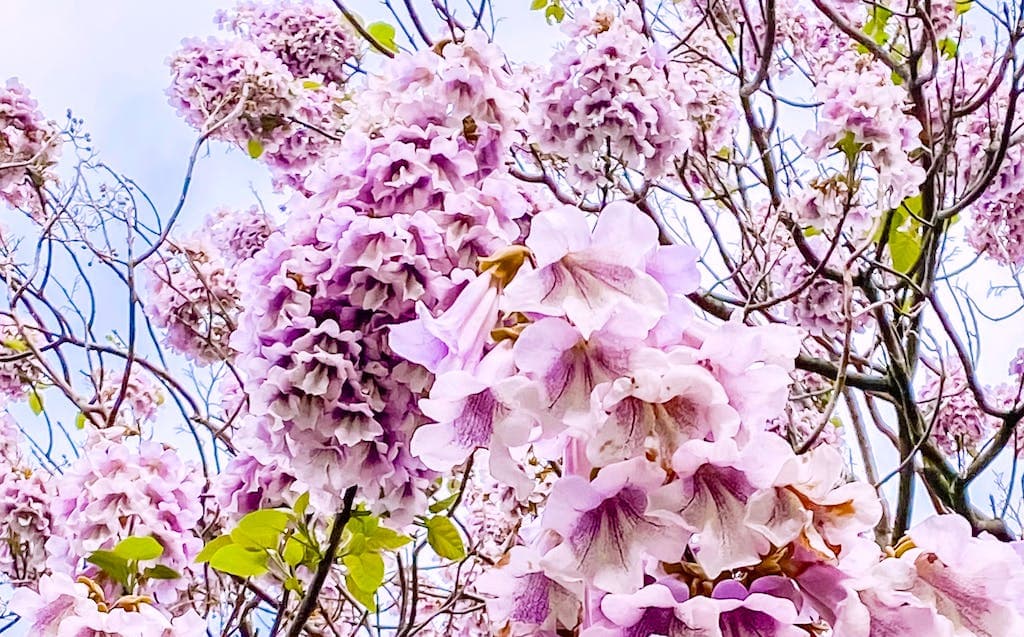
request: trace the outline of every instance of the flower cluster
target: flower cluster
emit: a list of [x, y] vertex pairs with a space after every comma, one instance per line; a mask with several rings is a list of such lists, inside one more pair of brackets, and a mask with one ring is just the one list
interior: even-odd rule
[[55, 179], [52, 169], [61, 151], [60, 133], [55, 124], [45, 119], [26, 88], [13, 78], [0, 87], [0, 200], [13, 207], [36, 212], [40, 211], [40, 201], [34, 190]]
[[[125, 443], [96, 439], [63, 475], [51, 506], [54, 532], [45, 546], [50, 554], [48, 565], [53, 572], [75, 576], [83, 573], [81, 562], [97, 549], [109, 549], [128, 536], [152, 536], [164, 547], [160, 563], [181, 573], [188, 571], [203, 544], [196, 534], [197, 524], [203, 515], [203, 505], [199, 497], [203, 489], [203, 475], [182, 461], [174, 451], [152, 441], [140, 442], [135, 450]], [[139, 594], [150, 593], [165, 602], [173, 602], [187, 581], [181, 579], [148, 581]], [[95, 569], [90, 566], [83, 571], [86, 576], [95, 577]]]
[[296, 99], [292, 76], [282, 62], [272, 54], [262, 51], [253, 43], [243, 40], [223, 41], [211, 38], [206, 40], [190, 39], [183, 42], [183, 47], [169, 61], [172, 74], [172, 82], [168, 95], [179, 116], [199, 131], [245, 147], [250, 140], [265, 141], [283, 125], [286, 117], [293, 111]]
[[591, 16], [583, 10], [570, 28], [575, 42], [563, 48], [556, 54], [546, 75], [540, 79], [530, 94], [529, 134], [542, 151], [563, 157], [570, 163], [573, 176], [587, 183], [612, 181], [612, 176], [626, 169], [641, 171], [647, 179], [655, 179], [673, 171], [673, 161], [688, 149], [697, 132], [696, 124], [680, 116], [680, 109], [699, 104], [695, 91], [684, 81], [673, 82], [668, 78], [668, 55], [644, 35], [642, 20], [637, 5], [629, 4], [619, 16], [607, 10]]
[[813, 94], [823, 105], [819, 111], [817, 128], [806, 135], [804, 140], [812, 156], [821, 159], [834, 148], [850, 155], [864, 151], [875, 169], [878, 187], [877, 202], [882, 209], [894, 209], [903, 199], [916, 193], [925, 176], [925, 171], [912, 160], [910, 153], [920, 146], [921, 123], [903, 111], [907, 98], [905, 89], [894, 85], [889, 68], [867, 56], [848, 53], [838, 58], [828, 67]]
[[271, 233], [271, 220], [256, 207], [241, 212], [219, 209], [207, 218], [204, 227], [183, 241], [171, 243], [156, 257], [147, 263], [149, 301], [146, 308], [154, 323], [165, 331], [165, 342], [174, 350], [187, 356], [197, 363], [204, 364], [229, 359], [231, 354], [228, 341], [235, 327], [240, 307], [236, 282], [238, 265], [253, 256]]
[[92, 580], [83, 577], [75, 580], [62, 572], [42, 577], [37, 591], [29, 588], [17, 588], [9, 606], [22, 617], [31, 634], [41, 637], [75, 637], [101, 635], [105, 637], [191, 637], [205, 633], [205, 623], [193, 609], [179, 617], [171, 618], [152, 604], [152, 600], [144, 596], [125, 596], [111, 600], [106, 599], [103, 591]]
[[[793, 295], [785, 305], [788, 316], [792, 321], [812, 334], [840, 334], [844, 332], [848, 323], [852, 322], [851, 329], [859, 332], [867, 324], [869, 317], [860, 311], [862, 295], [856, 289], [849, 290], [849, 300], [844, 292], [843, 284], [826, 277], [818, 264], [812, 265], [805, 256], [795, 245], [784, 252], [773, 274], [778, 276], [782, 294]], [[814, 256], [819, 260], [824, 259], [830, 250], [829, 243], [821, 236], [809, 237], [807, 242]], [[832, 270], [841, 269], [842, 259], [838, 258], [841, 249], [836, 248], [828, 262]]]
[[[315, 195], [290, 207], [288, 224], [266, 240], [264, 249], [241, 268], [243, 310], [232, 343], [251, 403], [243, 430], [260, 465], [294, 467], [294, 478], [311, 489], [314, 505], [333, 508], [346, 487], [358, 483], [374, 511], [405, 521], [421, 508], [431, 471], [408, 451], [410, 436], [424, 418], [416, 402], [432, 381], [434, 368], [427, 360], [408, 362], [393, 354], [407, 341], [423, 338], [422, 333], [389, 334], [389, 326], [420, 317], [429, 334], [434, 313], [449, 306], [461, 289], [489, 289], [490, 274], [474, 274], [477, 259], [520, 238], [520, 219], [532, 211], [532, 199], [502, 171], [506, 122], [503, 108], [514, 96], [503, 84], [499, 51], [475, 33], [459, 43], [449, 43], [440, 50], [397, 56], [383, 77], [406, 79], [409, 94], [391, 93], [398, 102], [374, 109], [364, 105], [358, 112], [379, 118], [349, 124], [337, 155], [305, 182]], [[359, 99], [376, 105], [383, 89], [371, 86]]]
[[336, 145], [336, 134], [344, 112], [341, 105], [346, 99], [343, 85], [347, 78], [344, 63], [356, 53], [356, 41], [335, 11], [308, 1], [283, 6], [244, 2], [229, 13], [221, 12], [217, 21], [238, 36], [231, 39], [185, 40], [183, 48], [169, 60], [173, 80], [168, 92], [171, 103], [183, 119], [202, 132], [245, 149], [252, 157], [263, 159], [271, 169], [277, 186], [303, 191], [303, 181], [314, 166]]
[[140, 435], [142, 425], [154, 422], [159, 408], [164, 401], [164, 395], [152, 377], [135, 367], [126, 381], [123, 372], [115, 373], [108, 370], [96, 370], [92, 376], [96, 392], [93, 403], [99, 408], [104, 427], [115, 429], [111, 433], [116, 436], [126, 434]]
[[52, 486], [41, 473], [34, 471], [22, 454], [19, 444], [24, 438], [7, 412], [1, 412], [0, 417], [0, 519], [4, 520], [3, 535], [0, 539], [0, 574], [7, 581], [20, 586], [31, 586], [45, 570], [46, 556], [45, 543], [51, 532], [50, 501], [52, 497]]
[[963, 367], [958, 362], [948, 361], [944, 374], [930, 374], [921, 389], [918, 399], [926, 411], [926, 418], [930, 418], [931, 436], [939, 448], [952, 455], [967, 452], [973, 454], [994, 431], [999, 422], [982, 411], [968, 383]]
[[[416, 430], [411, 449], [430, 467], [444, 471], [462, 462], [478, 448], [489, 448], [489, 473], [526, 497], [536, 484], [517, 461], [525, 453], [544, 454], [563, 466], [531, 540], [510, 552], [508, 564], [477, 583], [480, 592], [494, 596], [490, 618], [516, 635], [577, 629], [584, 600], [619, 595], [642, 595], [645, 582], [687, 571], [693, 585], [744, 569], [755, 575], [774, 559], [771, 549], [794, 543], [839, 559], [828, 547], [871, 527], [879, 512], [866, 485], [843, 485], [839, 457], [827, 446], [798, 459], [784, 442], [764, 431], [766, 421], [782, 412], [798, 334], [786, 328], [753, 328], [731, 323], [718, 328], [686, 321], [684, 312], [669, 313], [698, 282], [690, 249], [658, 247], [656, 225], [629, 203], [606, 206], [592, 231], [582, 211], [558, 207], [535, 216], [527, 243], [535, 268], [522, 268], [495, 298], [466, 289], [452, 307], [434, 320], [474, 327], [457, 333], [435, 332], [447, 353], [436, 366], [441, 372], [420, 408], [436, 422]], [[743, 615], [733, 590], [708, 617], [715, 622], [754, 622], [759, 614]], [[504, 317], [529, 317], [512, 332], [514, 341], [493, 342], [490, 335]], [[797, 622], [792, 594], [771, 591], [781, 619]], [[598, 635], [626, 617], [589, 615], [581, 626]], [[429, 359], [437, 349], [424, 340], [421, 350], [402, 350], [412, 360]], [[855, 515], [830, 513], [833, 502], [857, 501]], [[776, 506], [792, 511], [793, 521], [782, 526], [769, 515]], [[746, 599], [769, 593], [734, 582]], [[802, 521], [802, 502], [821, 503]], [[625, 635], [643, 613], [617, 627]], [[819, 484], [816, 470], [833, 465]]]
[[983, 197], [972, 209], [972, 224], [967, 233], [967, 242], [979, 254], [983, 254], [1000, 264], [1017, 267], [1024, 265], [1024, 220], [1019, 212], [1024, 201], [1024, 189], [997, 198]]
[[[536, 488], [536, 477], [523, 470], [523, 458], [532, 455], [562, 467], [538, 520], [529, 522], [499, 567], [476, 580], [496, 630], [518, 635], [579, 631], [580, 635], [719, 634], [799, 634], [798, 625], [850, 626], [851, 634], [867, 634], [875, 618], [860, 612], [866, 595], [902, 595], [901, 580], [868, 590], [858, 588], [870, 569], [846, 565], [865, 552], [883, 558], [871, 535], [882, 510], [871, 486], [849, 480], [838, 450], [822, 444], [798, 457], [788, 444], [766, 430], [786, 407], [788, 378], [801, 336], [795, 329], [780, 326], [706, 325], [685, 311], [685, 295], [698, 281], [691, 250], [681, 247], [658, 247], [655, 223], [629, 203], [606, 206], [592, 229], [581, 211], [563, 206], [534, 216], [526, 243], [533, 267], [523, 265], [494, 296], [466, 287], [452, 306], [433, 319], [438, 324], [462, 324], [463, 331], [433, 330], [433, 338], [407, 342], [400, 352], [411, 360], [430, 360], [439, 375], [420, 407], [434, 423], [416, 429], [410, 448], [429, 467], [445, 472], [486, 447], [490, 474], [525, 498]], [[948, 610], [932, 607], [929, 622], [955, 621]], [[929, 597], [916, 587], [912, 593], [925, 606]], [[1005, 595], [988, 602], [1005, 606]], [[977, 585], [956, 583], [977, 593]]]
[[348, 73], [344, 64], [358, 52], [357, 42], [347, 23], [337, 10], [309, 0], [284, 4], [243, 1], [229, 11], [218, 11], [217, 22], [223, 27], [231, 30], [257, 45], [262, 51], [277, 56], [295, 78], [321, 78], [326, 82], [340, 85], [346, 81]]
[[29, 327], [21, 327], [11, 316], [3, 315], [0, 319], [0, 358], [6, 359], [0, 362], [0, 395], [15, 399], [24, 398], [26, 391], [42, 378], [42, 370], [30, 351], [30, 344], [37, 346], [43, 343], [41, 333]]

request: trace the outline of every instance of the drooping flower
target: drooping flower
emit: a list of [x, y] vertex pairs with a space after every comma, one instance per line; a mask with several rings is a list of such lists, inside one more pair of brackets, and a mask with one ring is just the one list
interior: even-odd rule
[[616, 325], [623, 335], [645, 336], [668, 309], [667, 294], [658, 281], [643, 269], [647, 256], [658, 247], [658, 231], [655, 223], [632, 204], [616, 202], [604, 208], [592, 232], [582, 211], [566, 206], [543, 212], [532, 219], [530, 236], [525, 240], [536, 261], [536, 270], [522, 271], [506, 288], [502, 306], [506, 311], [534, 312], [550, 316], [564, 316], [576, 326], [585, 338], [606, 325], [616, 315], [630, 318]]
[[659, 516], [648, 511], [648, 495], [660, 486], [666, 477], [663, 471], [642, 457], [602, 467], [592, 482], [578, 476], [566, 476], [555, 484], [544, 513], [543, 525], [561, 534], [564, 542], [545, 555], [547, 559], [604, 591], [613, 592], [632, 592], [643, 584], [644, 560], [657, 559], [674, 562], [681, 556], [690, 534], [677, 520], [669, 516]]

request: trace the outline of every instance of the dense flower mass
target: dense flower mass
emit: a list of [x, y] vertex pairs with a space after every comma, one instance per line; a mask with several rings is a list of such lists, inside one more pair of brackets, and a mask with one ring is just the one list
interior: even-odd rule
[[605, 10], [592, 16], [584, 14], [573, 24], [571, 33], [577, 40], [557, 53], [547, 74], [531, 91], [530, 130], [542, 151], [566, 157], [575, 176], [587, 183], [612, 181], [612, 176], [625, 169], [641, 171], [649, 178], [657, 178], [672, 170], [672, 161], [688, 150], [690, 141], [696, 136], [695, 125], [677, 116], [677, 110], [698, 101], [695, 91], [685, 82], [673, 84], [668, 77], [667, 54], [645, 36], [639, 10], [632, 4], [620, 15]]
[[905, 91], [893, 83], [890, 69], [866, 56], [849, 53], [833, 61], [815, 90], [815, 97], [824, 104], [815, 130], [808, 133], [805, 140], [811, 153], [819, 159], [835, 148], [849, 155], [865, 152], [876, 172], [878, 208], [884, 209], [896, 208], [904, 198], [914, 195], [925, 176], [924, 170], [911, 160], [910, 153], [919, 147], [920, 122], [904, 113], [906, 97]]
[[[49, 556], [49, 570], [74, 577], [82, 573], [83, 560], [98, 549], [111, 549], [118, 541], [130, 536], [151, 536], [163, 546], [162, 564], [182, 574], [191, 567], [203, 543], [196, 534], [197, 525], [203, 514], [203, 502], [198, 498], [203, 489], [203, 475], [180, 459], [175, 451], [155, 442], [112, 442], [97, 440], [88, 448], [86, 453], [65, 471], [51, 506], [54, 531], [46, 546]], [[172, 602], [188, 581], [181, 579], [148, 581], [142, 591], [166, 602]], [[84, 572], [95, 577], [95, 567], [88, 567]]]
[[207, 40], [186, 40], [182, 49], [171, 58], [172, 83], [169, 93], [171, 103], [183, 119], [198, 130], [243, 146], [251, 140], [261, 141], [271, 139], [275, 130], [281, 127], [294, 108], [295, 96], [294, 79], [281, 61], [246, 40], [221, 41], [212, 38]]
[[230, 358], [231, 352], [228, 342], [235, 327], [240, 309], [239, 293], [237, 287], [237, 267], [257, 253], [273, 229], [270, 218], [257, 207], [243, 211], [234, 211], [222, 208], [215, 211], [205, 221], [204, 227], [182, 241], [168, 244], [167, 248], [147, 263], [147, 280], [150, 295], [147, 310], [156, 325], [164, 329], [168, 346], [199, 363], [212, 363]]
[[45, 119], [26, 88], [15, 79], [9, 79], [0, 89], [0, 200], [12, 207], [33, 211], [41, 211], [41, 200], [34, 190], [55, 179], [52, 168], [59, 156], [61, 148], [60, 133], [54, 123]]
[[930, 418], [931, 436], [939, 447], [951, 454], [967, 452], [973, 455], [982, 444], [995, 430], [999, 421], [984, 413], [968, 383], [963, 368], [958, 362], [946, 361], [949, 368], [938, 374], [930, 374], [921, 391], [919, 399], [926, 408], [926, 415]]
[[279, 58], [295, 78], [322, 78], [326, 82], [342, 84], [350, 73], [346, 68], [346, 63], [360, 49], [351, 29], [337, 11], [313, 0], [284, 4], [243, 1], [230, 11], [222, 11], [217, 14], [217, 21], [223, 27], [233, 31], [254, 43], [263, 51]]
[[12, 583], [23, 586], [32, 585], [45, 570], [46, 554], [45, 543], [52, 531], [50, 504], [53, 495], [51, 483], [28, 462], [22, 449], [24, 438], [9, 415], [5, 412], [0, 415], [0, 513], [5, 525], [0, 543], [0, 575]]

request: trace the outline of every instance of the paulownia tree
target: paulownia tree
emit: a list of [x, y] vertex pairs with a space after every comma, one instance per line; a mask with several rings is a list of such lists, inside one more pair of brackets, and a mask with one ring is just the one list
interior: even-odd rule
[[[0, 389], [6, 405], [0, 423], [0, 572], [9, 585], [8, 628], [40, 636], [347, 635], [662, 636], [1008, 636], [1024, 634], [1024, 563], [1018, 457], [1024, 450], [1024, 351], [1008, 346], [1007, 328], [1024, 308], [1024, 117], [1019, 112], [1024, 5], [976, 0], [618, 0], [312, 2], [243, 3], [217, 14], [218, 38], [186, 41], [170, 58], [169, 102], [198, 133], [176, 207], [167, 211], [93, 151], [81, 120], [49, 121], [17, 80], [0, 87], [0, 198], [8, 210], [0, 244]], [[192, 177], [208, 148], [234, 148], [266, 166], [283, 206], [213, 210], [194, 233], [182, 229]], [[557, 42], [549, 62], [530, 65], [502, 54], [503, 14], [541, 11], [551, 25], [534, 39]]]

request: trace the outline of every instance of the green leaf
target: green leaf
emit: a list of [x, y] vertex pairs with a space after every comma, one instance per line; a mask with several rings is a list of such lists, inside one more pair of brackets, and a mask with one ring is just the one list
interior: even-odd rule
[[298, 519], [302, 519], [304, 517], [309, 505], [310, 499], [310, 493], [307, 491], [299, 496], [293, 506], [293, 511]]
[[350, 595], [365, 607], [368, 611], [372, 612], [376, 611], [376, 600], [374, 591], [366, 591], [360, 588], [355, 582], [350, 575], [345, 575], [346, 587]]
[[890, 233], [889, 243], [888, 245], [894, 269], [903, 274], [909, 273], [920, 257], [922, 249], [921, 238], [916, 229]]
[[127, 560], [121, 556], [109, 550], [97, 550], [90, 554], [86, 559], [86, 561], [95, 565], [115, 581], [122, 585], [126, 592], [129, 587], [128, 581], [131, 574]]
[[439, 501], [434, 503], [429, 506], [429, 511], [432, 513], [439, 513], [448, 509], [458, 499], [459, 493], [455, 493]]
[[545, 11], [545, 16], [548, 21], [554, 20], [554, 22], [561, 23], [565, 16], [565, 11], [559, 4], [555, 3], [550, 5], [549, 5]]
[[379, 527], [373, 535], [367, 538], [367, 548], [372, 551], [387, 550], [395, 550], [411, 542], [411, 538], [386, 527]]
[[28, 398], [28, 403], [31, 410], [37, 416], [41, 414], [44, 410], [43, 403], [41, 396], [34, 387], [29, 389]]
[[10, 349], [20, 353], [28, 351], [29, 349], [28, 343], [20, 339], [4, 339], [6, 340], [0, 341], [3, 345]]
[[269, 570], [267, 566], [268, 556], [265, 550], [248, 549], [238, 544], [232, 544], [219, 549], [209, 561], [212, 568], [227, 573], [241, 577], [250, 577], [262, 575]]
[[302, 87], [307, 90], [316, 90], [322, 87], [322, 84], [319, 82], [311, 80], [304, 80], [302, 83]]
[[530, 9], [533, 10], [540, 10], [544, 9], [547, 5], [548, 0], [533, 0]]
[[854, 164], [858, 155], [865, 145], [856, 141], [853, 132], [847, 132], [841, 140], [833, 146], [842, 152], [846, 157], [849, 164]]
[[398, 47], [395, 41], [396, 31], [393, 26], [385, 22], [375, 22], [367, 25], [366, 30], [375, 41], [390, 52], [398, 52]]
[[75, 425], [77, 429], [84, 429], [86, 422], [86, 416], [83, 412], [79, 412], [77, 416], [76, 415]]
[[354, 532], [349, 538], [345, 545], [345, 550], [350, 553], [359, 554], [366, 552], [368, 550], [366, 536], [361, 532]]
[[375, 592], [383, 583], [385, 570], [383, 558], [377, 553], [364, 553], [359, 555], [350, 554], [343, 557], [342, 561], [348, 570], [350, 581], [360, 589], [371, 593]]
[[159, 564], [145, 569], [142, 574], [144, 578], [160, 580], [171, 580], [180, 578], [182, 576], [177, 571], [167, 566]]
[[259, 140], [255, 139], [249, 139], [247, 146], [248, 153], [252, 159], [257, 159], [263, 154], [264, 148], [262, 144]]
[[953, 59], [957, 56], [958, 50], [958, 42], [954, 39], [947, 37], [939, 40], [938, 45], [939, 52], [948, 59]]
[[289, 512], [273, 509], [261, 509], [248, 514], [241, 519], [235, 529], [231, 531], [231, 537], [236, 543], [249, 548], [276, 549], [280, 543], [280, 538], [286, 528], [291, 517]]
[[293, 537], [289, 537], [286, 541], [282, 555], [285, 562], [291, 566], [296, 566], [302, 562], [305, 556], [306, 548], [302, 543]]
[[955, 12], [957, 16], [962, 15], [970, 11], [973, 6], [973, 0], [957, 0], [955, 3]]
[[284, 588], [293, 592], [301, 596], [304, 593], [301, 582], [295, 577], [292, 576], [287, 578], [284, 582]]
[[905, 274], [909, 272], [917, 262], [922, 250], [922, 237], [920, 231], [920, 222], [915, 218], [921, 214], [922, 202], [921, 194], [903, 200], [900, 206], [893, 210], [888, 236], [888, 247], [894, 270]]
[[222, 535], [206, 543], [204, 547], [195, 559], [195, 563], [202, 563], [207, 562], [223, 547], [233, 544], [234, 542], [230, 535]]
[[891, 10], [875, 4], [869, 12], [869, 18], [865, 23], [864, 32], [878, 44], [883, 46], [889, 39], [889, 35], [885, 30], [887, 22], [893, 14]]
[[113, 552], [127, 560], [144, 561], [159, 558], [164, 552], [164, 547], [154, 538], [150, 536], [130, 536], [121, 541], [114, 547]]
[[466, 556], [465, 548], [461, 537], [453, 522], [448, 517], [436, 516], [426, 520], [427, 536], [428, 545], [440, 556], [452, 560], [460, 560]]

